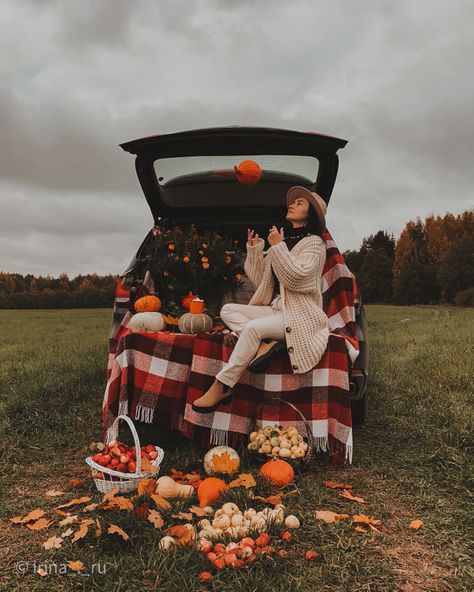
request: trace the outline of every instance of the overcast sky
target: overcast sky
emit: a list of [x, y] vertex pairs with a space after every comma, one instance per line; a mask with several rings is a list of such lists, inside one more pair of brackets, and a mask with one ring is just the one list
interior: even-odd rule
[[340, 169], [328, 211], [328, 227], [341, 251], [359, 247], [363, 237], [382, 229], [398, 236], [408, 220], [433, 214], [458, 213], [473, 207], [474, 89], [474, 1], [450, 0], [338, 0], [263, 0], [169, 0], [3, 0], [0, 15], [0, 270], [36, 274], [121, 273], [154, 222], [135, 176], [133, 157], [119, 148], [118, 143], [144, 136], [221, 125], [255, 125], [327, 133], [350, 141], [340, 153]]

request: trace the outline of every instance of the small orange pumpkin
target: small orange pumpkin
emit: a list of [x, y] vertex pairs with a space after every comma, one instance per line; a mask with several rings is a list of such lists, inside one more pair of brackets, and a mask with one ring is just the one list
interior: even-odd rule
[[197, 494], [199, 502], [200, 507], [204, 507], [210, 505], [219, 499], [221, 493], [225, 491], [227, 488], [226, 482], [221, 479], [214, 477], [210, 477], [201, 481], [198, 487]]
[[291, 465], [284, 460], [276, 459], [271, 459], [262, 466], [259, 472], [270, 481], [275, 484], [282, 487], [294, 482], [294, 471]]
[[187, 296], [185, 296], [182, 300], [182, 307], [189, 310], [191, 301], [195, 298], [196, 298], [196, 295], [193, 294], [192, 291], [190, 291]]
[[148, 295], [140, 298], [135, 301], [134, 307], [136, 312], [158, 312], [161, 308], [161, 300], [157, 296], [153, 295]]
[[238, 165], [234, 167], [235, 172], [237, 179], [241, 184], [248, 185], [252, 185], [256, 184], [261, 179], [262, 173], [260, 166], [255, 161], [251, 160], [245, 160]]

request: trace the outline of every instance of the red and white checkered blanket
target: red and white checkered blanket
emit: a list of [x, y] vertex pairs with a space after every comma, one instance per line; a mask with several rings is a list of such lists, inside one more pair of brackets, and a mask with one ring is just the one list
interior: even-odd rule
[[[358, 341], [356, 333], [354, 301], [357, 289], [355, 281], [328, 231], [324, 232], [327, 254], [323, 275], [323, 307], [329, 319], [330, 336], [327, 350], [316, 367], [305, 374], [294, 374], [285, 350], [276, 355], [265, 373], [244, 372], [239, 382], [233, 389], [232, 402], [212, 414], [199, 414], [192, 411], [192, 403], [208, 389], [217, 374], [230, 357], [238, 336], [232, 332], [191, 335], [170, 332], [150, 333], [131, 333], [127, 326], [132, 314], [127, 312], [118, 335], [118, 344], [109, 357], [108, 380], [103, 402], [103, 421], [104, 435], [114, 438], [118, 435], [112, 432], [112, 424], [117, 414], [127, 414], [136, 420], [154, 424], [159, 428], [170, 428], [206, 447], [224, 443], [235, 446], [245, 438], [255, 420], [258, 425], [295, 425], [304, 435], [307, 425], [312, 430], [317, 450], [329, 450], [334, 462], [352, 461], [352, 425], [349, 392], [349, 364], [354, 362], [358, 355]], [[280, 402], [281, 398], [295, 405], [304, 416], [307, 423], [289, 406]], [[277, 400], [262, 406], [256, 418], [257, 409], [264, 400], [271, 397]]]

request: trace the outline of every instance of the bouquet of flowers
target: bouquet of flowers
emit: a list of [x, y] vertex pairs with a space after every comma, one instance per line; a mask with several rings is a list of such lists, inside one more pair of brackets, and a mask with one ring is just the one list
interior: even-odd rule
[[220, 235], [213, 231], [199, 233], [194, 225], [187, 228], [177, 226], [172, 229], [165, 229], [158, 227], [153, 228], [154, 240], [151, 246], [151, 252], [148, 253], [149, 269], [154, 281], [155, 291], [163, 303], [163, 309], [171, 314], [180, 314], [185, 311], [182, 305], [183, 298], [190, 293], [203, 299], [211, 316], [217, 316], [220, 312], [218, 308], [223, 296], [228, 293], [234, 294], [242, 284], [243, 266], [243, 253], [237, 248], [238, 242]]

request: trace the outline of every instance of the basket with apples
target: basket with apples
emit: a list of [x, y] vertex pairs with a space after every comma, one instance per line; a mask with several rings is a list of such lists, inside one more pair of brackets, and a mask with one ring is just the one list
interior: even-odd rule
[[[156, 476], [164, 456], [164, 451], [156, 445], [141, 446], [134, 424], [128, 416], [119, 415], [114, 422], [113, 428], [117, 428], [117, 422], [124, 420], [129, 425], [134, 441], [134, 446], [130, 447], [115, 440], [107, 442], [98, 453], [86, 458], [86, 462], [91, 468], [94, 481], [98, 490], [103, 493], [115, 488], [124, 493], [134, 491], [137, 487], [140, 479], [149, 479]], [[154, 472], [143, 470], [142, 465], [148, 463], [152, 466]]]
[[[281, 426], [271, 425], [267, 425], [263, 427], [257, 428], [255, 418], [252, 424], [252, 429], [249, 435], [249, 440], [247, 447], [252, 459], [260, 463], [268, 462], [268, 458], [279, 458], [285, 460], [294, 467], [302, 467], [308, 464], [312, 457], [314, 445], [314, 438], [308, 423], [306, 419], [300, 411], [292, 404], [282, 399], [279, 403], [288, 405], [299, 415], [305, 428], [306, 434], [301, 433], [294, 425], [285, 428]], [[255, 415], [256, 418], [263, 405], [260, 405]]]

